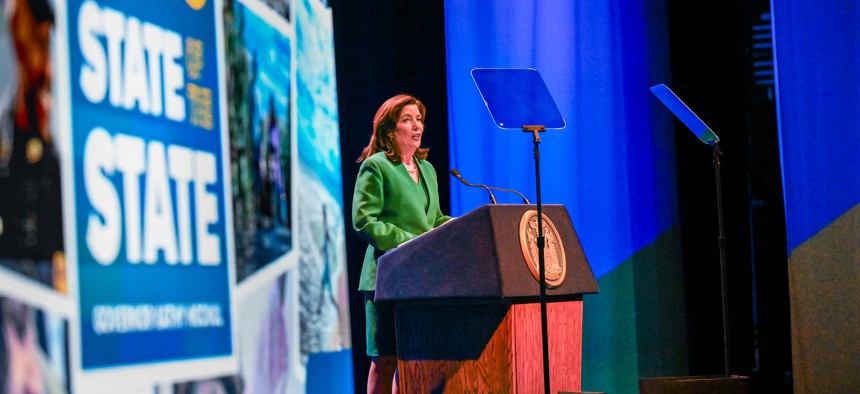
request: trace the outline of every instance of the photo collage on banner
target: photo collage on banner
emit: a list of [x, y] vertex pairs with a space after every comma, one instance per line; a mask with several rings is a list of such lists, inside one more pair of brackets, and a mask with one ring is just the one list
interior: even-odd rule
[[[340, 158], [331, 17], [330, 9], [318, 0], [276, 1], [237, 0], [224, 2], [223, 12], [231, 147], [237, 263], [237, 294], [241, 381], [246, 393], [316, 392], [309, 376], [317, 365], [313, 360], [320, 354], [339, 354], [351, 360], [340, 165]], [[351, 370], [328, 375], [328, 382], [340, 380], [351, 384]], [[330, 366], [322, 365], [323, 370], [337, 371]]]
[[0, 393], [212, 392], [237, 393], [316, 392], [352, 386], [352, 374], [343, 204], [331, 10], [325, 0], [165, 0], [150, 2], [111, 0], [0, 0], [0, 329]]
[[301, 251], [299, 264], [301, 343], [302, 353], [314, 355], [329, 353], [329, 357], [309, 361], [308, 377], [318, 377], [317, 381], [309, 378], [309, 389], [319, 380], [348, 382], [352, 374], [341, 374], [335, 378], [325, 371], [330, 367], [325, 360], [337, 360], [338, 365], [347, 365], [351, 370], [351, 342], [346, 260], [344, 217], [336, 85], [332, 13], [328, 6], [317, 0], [296, 0], [297, 73], [296, 86], [298, 109], [297, 135], [299, 155], [299, 182], [302, 186], [299, 197], [299, 234], [298, 245]]

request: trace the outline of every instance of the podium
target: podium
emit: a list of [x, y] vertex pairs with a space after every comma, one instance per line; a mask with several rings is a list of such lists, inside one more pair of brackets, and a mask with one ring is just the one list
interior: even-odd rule
[[[529, 260], [521, 241], [522, 219], [535, 205], [484, 205], [388, 252], [379, 258], [375, 301], [394, 303], [399, 363], [400, 389], [405, 393], [476, 392], [511, 393], [544, 391], [539, 298], [540, 286], [529, 265], [538, 263]], [[581, 391], [582, 295], [599, 291], [566, 209], [560, 205], [543, 205], [543, 214], [556, 232], [565, 265], [563, 280], [545, 291], [548, 311], [551, 387], [553, 391]]]

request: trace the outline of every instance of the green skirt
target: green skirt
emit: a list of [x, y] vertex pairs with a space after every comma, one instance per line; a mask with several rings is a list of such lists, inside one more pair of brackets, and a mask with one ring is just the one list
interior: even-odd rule
[[366, 322], [366, 351], [367, 355], [372, 357], [383, 356], [397, 356], [395, 325], [394, 312], [393, 304], [387, 303], [374, 303], [374, 298], [375, 292], [371, 291], [363, 291], [365, 308]]

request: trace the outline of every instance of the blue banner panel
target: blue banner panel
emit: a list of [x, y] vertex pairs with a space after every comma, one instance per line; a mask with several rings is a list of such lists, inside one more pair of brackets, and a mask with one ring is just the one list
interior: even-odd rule
[[777, 86], [777, 104], [788, 244], [789, 253], [798, 246], [860, 202], [860, 182], [857, 177], [860, 167], [857, 157], [860, 150], [860, 140], [853, 138], [858, 128], [856, 115], [860, 110], [860, 75], [856, 74], [860, 66], [860, 47], [858, 43], [856, 26], [860, 21], [860, 6], [854, 2], [774, 2], [773, 9]]
[[[323, 353], [314, 353], [309, 355], [307, 369], [307, 384], [306, 389], [308, 393], [315, 393], [319, 394], [328, 393], [354, 393], [352, 367], [352, 353], [349, 349], [340, 351]], [[332, 371], [341, 371], [333, 375]]]
[[216, 21], [216, 2], [204, 1], [145, 2], [70, 0], [67, 4], [68, 16], [72, 167], [79, 296], [81, 365], [83, 371], [232, 355], [230, 292], [230, 265], [228, 255], [228, 196], [225, 192], [225, 143], [222, 133]]
[[796, 392], [855, 392], [860, 385], [860, 376], [856, 372], [860, 364], [860, 336], [857, 329], [857, 317], [860, 312], [860, 290], [857, 279], [860, 275], [860, 244], [857, 237], [860, 232], [860, 170], [857, 114], [860, 110], [860, 49], [857, 26], [860, 21], [860, 3], [855, 1], [809, 2], [772, 1], [777, 104], [785, 208], [791, 317], [791, 337], [793, 387]]

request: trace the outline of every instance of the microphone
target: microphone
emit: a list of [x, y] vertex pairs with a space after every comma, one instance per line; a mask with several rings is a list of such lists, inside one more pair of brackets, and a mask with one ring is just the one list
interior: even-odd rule
[[458, 170], [454, 168], [449, 172], [464, 184], [469, 187], [481, 187], [487, 190], [492, 204], [497, 204], [496, 200], [489, 187], [485, 185], [479, 184], [472, 184], [466, 181], [460, 174]]
[[497, 190], [517, 194], [523, 200], [526, 205], [530, 205], [529, 201], [524, 195], [517, 191], [511, 189], [501, 188], [483, 185], [474, 185], [470, 184], [461, 177], [457, 169], [452, 169], [451, 174], [458, 178], [462, 182], [468, 186], [479, 187], [483, 187], [487, 189], [491, 196], [491, 200], [495, 203], [495, 199], [490, 190]]

